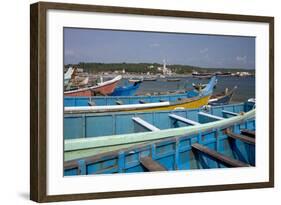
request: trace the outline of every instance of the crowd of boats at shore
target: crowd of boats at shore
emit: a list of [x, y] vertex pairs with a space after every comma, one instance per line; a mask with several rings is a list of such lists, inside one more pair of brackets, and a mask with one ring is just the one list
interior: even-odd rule
[[126, 86], [118, 86], [122, 78], [121, 74], [106, 81], [101, 78], [95, 84], [89, 85], [88, 76], [77, 78], [73, 69], [69, 69], [64, 75], [65, 90], [64, 95], [64, 176], [77, 175], [119, 173], [157, 171], [236, 167], [244, 167], [255, 166], [255, 99], [250, 99], [246, 102], [230, 104], [232, 98], [238, 86], [231, 88], [225, 88], [225, 92], [214, 95], [214, 90], [219, 83], [216, 75], [208, 76], [209, 82], [205, 84], [192, 84], [193, 88], [179, 92], [175, 91], [164, 95], [159, 94], [135, 95], [145, 79], [128, 81]]

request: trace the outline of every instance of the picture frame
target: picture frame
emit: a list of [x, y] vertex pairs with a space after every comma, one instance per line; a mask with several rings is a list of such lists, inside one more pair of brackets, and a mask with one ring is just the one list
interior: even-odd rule
[[[157, 195], [215, 191], [260, 188], [274, 187], [274, 17], [211, 13], [152, 9], [116, 7], [91, 5], [40, 2], [30, 5], [30, 199], [39, 202], [46, 202], [93, 199]], [[95, 13], [120, 15], [153, 17], [162, 18], [164, 22], [169, 18], [190, 19], [210, 21], [234, 22], [238, 24], [243, 22], [255, 24], [262, 24], [268, 27], [266, 39], [268, 46], [268, 70], [264, 71], [268, 74], [269, 79], [264, 79], [268, 84], [268, 111], [267, 116], [269, 120], [265, 123], [268, 128], [268, 134], [266, 137], [268, 140], [268, 164], [265, 168], [268, 172], [268, 179], [263, 181], [248, 182], [242, 183], [223, 184], [207, 185], [170, 187], [162, 188], [151, 188], [113, 191], [87, 192], [64, 194], [49, 194], [48, 191], [50, 176], [48, 165], [51, 160], [48, 156], [48, 140], [49, 127], [48, 122], [50, 91], [48, 84], [50, 77], [48, 67], [48, 54], [51, 54], [48, 50], [50, 35], [48, 28], [52, 17], [48, 16], [48, 11], [59, 11], [65, 14], [69, 12], [79, 12], [88, 14]], [[59, 79], [51, 79], [55, 81]], [[62, 55], [58, 57], [62, 58]]]

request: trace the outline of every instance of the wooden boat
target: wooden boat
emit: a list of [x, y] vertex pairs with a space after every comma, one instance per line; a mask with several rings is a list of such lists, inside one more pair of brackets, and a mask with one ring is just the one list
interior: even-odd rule
[[146, 77], [142, 80], [145, 81], [157, 81], [157, 78], [155, 77]]
[[190, 90], [186, 92], [177, 94], [160, 95], [150, 96], [107, 96], [101, 97], [97, 96], [93, 97], [64, 97], [64, 107], [82, 106], [97, 105], [95, 106], [116, 105], [122, 105], [133, 104], [148, 103], [165, 102], [165, 101], [169, 102], [173, 102], [188, 98], [190, 98], [198, 96], [203, 96], [212, 95], [214, 86], [216, 83], [216, 77], [213, 77], [209, 82], [206, 87], [199, 92], [200, 91], [194, 90]]
[[227, 88], [225, 91], [225, 92], [215, 95], [212, 95], [210, 99], [208, 104], [213, 106], [224, 105], [229, 104], [229, 103], [231, 100], [235, 91], [237, 88], [237, 86], [236, 86], [230, 91], [229, 92]]
[[181, 80], [178, 78], [167, 78], [166, 81], [169, 82], [177, 82]]
[[132, 78], [128, 80], [128, 82], [133, 83], [139, 82], [143, 81], [143, 78], [139, 79], [140, 78]]
[[[64, 176], [103, 174], [123, 173], [142, 172], [168, 171], [175, 170], [190, 170], [199, 169], [222, 168], [250, 167], [255, 165], [255, 129], [253, 121], [248, 120], [239, 125], [250, 127], [251, 130], [239, 130], [236, 126], [224, 132], [222, 129], [211, 130], [200, 134], [174, 137], [149, 143], [145, 143], [127, 148], [117, 150], [83, 158], [66, 161], [64, 163]], [[244, 135], [250, 133], [252, 135]]]
[[226, 77], [231, 76], [232, 73], [230, 72], [216, 72], [215, 75], [218, 76]]
[[171, 112], [128, 113], [86, 114], [64, 115], [64, 156], [66, 161], [88, 157], [115, 150], [126, 149], [132, 146], [154, 142], [160, 140], [181, 136], [188, 137], [196, 135], [197, 137], [190, 137], [193, 144], [198, 138], [198, 133], [202, 135], [202, 141], [215, 140], [219, 139], [214, 135], [208, 139], [204, 135], [211, 132], [216, 131], [220, 133], [227, 128], [234, 127], [234, 132], [236, 129], [246, 129], [255, 130], [255, 114], [254, 103], [247, 102], [234, 105], [218, 106], [205, 109], [178, 110]]
[[122, 76], [118, 75], [120, 76], [116, 76], [115, 78], [108, 81], [102, 82], [90, 87], [83, 88], [66, 91], [64, 92], [64, 96], [92, 96], [96, 94], [94, 93], [99, 93], [103, 95], [107, 95], [112, 93], [114, 90], [117, 84], [122, 78]]
[[173, 102], [165, 101], [167, 102], [149, 103], [138, 104], [118, 105], [94, 106], [80, 106], [68, 107], [64, 107], [64, 113], [91, 113], [112, 112], [141, 112], [154, 111], [169, 110], [184, 109], [199, 108], [203, 106], [208, 104], [210, 98], [210, 94], [209, 96], [200, 96], [189, 98], [181, 99], [177, 101]]
[[213, 75], [213, 73], [203, 73], [193, 72], [192, 75], [194, 78], [205, 79], [210, 79]]
[[72, 77], [75, 69], [71, 67], [69, 67], [67, 71], [64, 75], [64, 85], [67, 85]]
[[143, 81], [140, 81], [136, 82], [130, 85], [116, 87], [113, 93], [110, 94], [110, 96], [134, 96], [140, 86], [140, 85], [142, 82]]

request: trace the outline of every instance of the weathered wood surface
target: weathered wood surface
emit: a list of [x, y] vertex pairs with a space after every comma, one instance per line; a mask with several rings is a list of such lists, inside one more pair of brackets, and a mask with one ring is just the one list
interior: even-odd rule
[[249, 137], [244, 135], [238, 134], [236, 134], [228, 130], [227, 132], [226, 130], [226, 134], [230, 137], [234, 139], [240, 140], [244, 142], [250, 144], [254, 144], [255, 146], [255, 138]]
[[148, 170], [152, 172], [155, 171], [167, 171], [162, 165], [152, 159], [151, 157], [147, 156], [145, 157], [141, 157], [140, 160], [141, 164]]
[[197, 143], [196, 143], [192, 145], [192, 148], [196, 149], [196, 150], [208, 155], [218, 161], [226, 165], [226, 166], [233, 167], [246, 167], [251, 166], [247, 164], [238, 160], [233, 159], [226, 156], [208, 148], [208, 147], [201, 145]]

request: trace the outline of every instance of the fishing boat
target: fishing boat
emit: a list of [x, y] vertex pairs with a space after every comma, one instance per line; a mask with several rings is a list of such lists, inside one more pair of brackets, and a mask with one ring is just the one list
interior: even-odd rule
[[96, 94], [94, 93], [99, 93], [103, 95], [107, 95], [112, 93], [114, 90], [117, 84], [122, 78], [122, 76], [120, 75], [108, 81], [98, 83], [95, 85], [88, 87], [75, 89], [73, 90], [65, 91], [64, 94], [66, 96], [92, 96]]
[[192, 76], [195, 78], [204, 79], [210, 79], [213, 75], [213, 73], [206, 73], [192, 72]]
[[130, 85], [120, 86], [116, 87], [113, 93], [110, 94], [110, 96], [134, 96], [140, 86], [140, 85], [142, 82], [143, 81], [138, 81]]
[[64, 75], [64, 85], [66, 86], [69, 82], [73, 75], [75, 69], [73, 67], [69, 67], [67, 71]]
[[198, 96], [205, 96], [212, 95], [214, 86], [216, 83], [216, 77], [214, 76], [209, 82], [206, 87], [199, 92], [200, 91], [194, 90], [190, 90], [186, 92], [177, 94], [160, 95], [140, 96], [107, 96], [101, 97], [97, 96], [93, 97], [64, 97], [64, 107], [83, 106], [88, 106], [93, 105], [97, 106], [114, 105], [118, 105], [139, 104], [143, 104], [161, 102], [173, 102], [188, 98], [190, 98]]
[[171, 102], [167, 101], [163, 102], [147, 103], [143, 102], [136, 104], [119, 105], [91, 106], [80, 106], [68, 107], [64, 107], [64, 113], [93, 113], [114, 112], [140, 112], [155, 111], [168, 110], [185, 109], [198, 108], [203, 107], [203, 106], [208, 104], [210, 98], [210, 94], [206, 96], [198, 96], [190, 98], [179, 99], [175, 102]]
[[157, 78], [155, 77], [146, 77], [142, 80], [145, 81], [157, 81]]
[[143, 78], [130, 78], [128, 81], [128, 82], [133, 83], [139, 82], [143, 81]]
[[[223, 132], [228, 129], [237, 134], [240, 130], [245, 129], [255, 131], [255, 103], [247, 102], [238, 104], [213, 107], [201, 109], [179, 110], [168, 112], [123, 113], [89, 114], [78, 114], [72, 115], [66, 114], [64, 117], [64, 157], [65, 161], [75, 160], [93, 156], [98, 156], [101, 154], [119, 150], [131, 149], [132, 146], [138, 146], [147, 143], [154, 143], [160, 140], [167, 140], [174, 138], [182, 139], [181, 143], [177, 143], [175, 147], [171, 145], [166, 149], [180, 149], [184, 144], [189, 146], [197, 142], [203, 145], [210, 147], [219, 146], [223, 150], [225, 146], [223, 141], [226, 137]], [[158, 153], [160, 154], [162, 148], [158, 147]]]
[[178, 78], [167, 78], [166, 81], [169, 82], [177, 82], [181, 80]]
[[229, 103], [231, 100], [233, 96], [235, 91], [237, 88], [237, 86], [236, 86], [231, 90], [229, 92], [227, 88], [225, 91], [225, 92], [214, 95], [212, 95], [210, 99], [208, 104], [213, 106], [224, 105], [229, 104]]
[[241, 124], [247, 126], [251, 126], [251, 130], [247, 129], [238, 130], [235, 126], [231, 129], [224, 131], [220, 129], [212, 130], [206, 133], [174, 137], [167, 139], [156, 141], [152, 143], [145, 143], [127, 148], [78, 159], [70, 160], [64, 162], [64, 176], [103, 174], [146, 172], [181, 170], [208, 169], [213, 168], [225, 168], [248, 167], [255, 166], [255, 128], [251, 125], [251, 121], [247, 121]]

